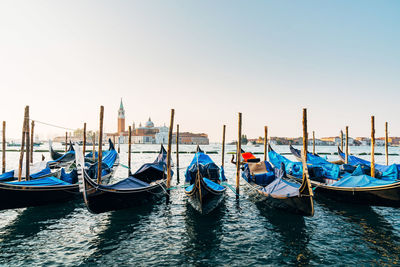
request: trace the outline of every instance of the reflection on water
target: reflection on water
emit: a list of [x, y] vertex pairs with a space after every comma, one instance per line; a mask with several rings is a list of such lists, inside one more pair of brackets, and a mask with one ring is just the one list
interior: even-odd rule
[[222, 227], [223, 227], [222, 220], [225, 214], [226, 208], [223, 200], [218, 207], [208, 214], [202, 215], [198, 212], [188, 203], [186, 203], [185, 226], [187, 238], [184, 243], [184, 248], [183, 253], [185, 257], [185, 262], [189, 264], [210, 264], [219, 252], [219, 247], [221, 243]]
[[80, 203], [73, 202], [36, 207], [32, 207], [24, 209], [21, 212], [12, 222], [5, 227], [0, 230], [1, 237], [0, 240], [0, 245], [9, 241], [22, 242], [24, 238], [28, 238], [36, 234], [46, 228], [52, 224], [58, 223], [60, 219], [64, 217], [73, 211]]
[[141, 224], [145, 223], [154, 208], [154, 203], [147, 203], [147, 204], [129, 209], [110, 212], [107, 213], [107, 220], [100, 223], [101, 231], [97, 234], [97, 238], [91, 242], [90, 249], [94, 249], [94, 252], [85, 259], [84, 264], [95, 263], [104, 255], [106, 255], [116, 250], [134, 234], [137, 227]]
[[59, 220], [65, 217], [69, 214], [76, 208], [78, 204], [72, 201], [67, 203], [57, 204], [38, 207], [33, 207], [22, 209], [15, 219], [6, 226], [0, 229], [0, 261], [3, 262], [3, 260], [10, 259], [23, 250], [23, 246], [26, 245], [29, 240], [34, 239], [36, 235], [50, 226], [59, 222]]
[[[267, 205], [263, 202], [257, 202], [256, 205], [260, 212], [260, 215], [266, 218], [269, 223], [271, 223], [275, 232], [279, 233], [279, 237], [281, 241], [281, 247], [275, 249], [282, 255], [282, 264], [287, 264], [308, 265], [312, 254], [310, 249], [308, 249], [309, 237], [306, 228], [304, 217], [299, 215], [289, 213], [281, 210], [275, 209]], [[267, 230], [271, 230], [267, 226], [266, 226]]]
[[354, 234], [357, 234], [360, 240], [355, 239], [355, 242], [360, 242], [362, 239], [368, 247], [379, 255], [379, 258], [374, 259], [375, 262], [381, 264], [399, 264], [400, 242], [399, 237], [394, 234], [394, 229], [390, 223], [382, 216], [377, 213], [369, 206], [344, 204], [332, 201], [328, 199], [321, 199], [319, 202], [334, 213], [343, 217], [348, 222], [356, 226], [362, 231], [357, 232], [355, 228]]

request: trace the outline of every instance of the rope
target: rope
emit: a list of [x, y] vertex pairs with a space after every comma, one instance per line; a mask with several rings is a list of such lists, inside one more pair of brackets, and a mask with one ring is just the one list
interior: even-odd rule
[[224, 182], [220, 184], [225, 185], [230, 189], [231, 189], [233, 193], [237, 196], [239, 196], [241, 195], [236, 193], [236, 189], [231, 185], [225, 182]]
[[130, 169], [129, 167], [121, 163], [119, 165], [125, 168]]
[[178, 187], [171, 187], [167, 189], [168, 191], [178, 189]]
[[53, 124], [48, 123], [39, 121], [38, 120], [30, 119], [29, 120], [31, 121], [35, 121], [35, 123], [38, 123], [53, 127], [62, 129], [69, 130], [73, 131], [77, 129], [75, 129], [69, 128], [55, 125]]

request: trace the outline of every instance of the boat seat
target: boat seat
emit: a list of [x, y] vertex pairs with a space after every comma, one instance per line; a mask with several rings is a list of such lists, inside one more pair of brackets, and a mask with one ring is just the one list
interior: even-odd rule
[[267, 169], [264, 161], [256, 163], [248, 163], [249, 168], [250, 172], [250, 173], [253, 177], [254, 175], [267, 173], [268, 171]]

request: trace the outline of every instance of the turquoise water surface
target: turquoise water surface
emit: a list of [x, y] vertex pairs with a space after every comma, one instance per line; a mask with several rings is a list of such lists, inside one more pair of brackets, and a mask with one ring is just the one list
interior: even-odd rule
[[[163, 198], [151, 205], [96, 215], [89, 213], [81, 201], [39, 207], [0, 211], [0, 264], [13, 266], [24, 265], [65, 265], [69, 266], [94, 265], [116, 266], [121, 265], [206, 265], [242, 266], [253, 265], [351, 265], [399, 264], [400, 242], [400, 210], [395, 208], [361, 206], [316, 199], [315, 204], [315, 216], [311, 218], [303, 217], [272, 209], [265, 205], [253, 203], [243, 191], [238, 201], [230, 189], [220, 208], [206, 216], [201, 216], [187, 204], [182, 187], [171, 191], [171, 198], [169, 204]], [[134, 153], [131, 158], [135, 169], [145, 162], [154, 161], [155, 153]], [[230, 184], [234, 184], [235, 176], [235, 166], [230, 163], [230, 155], [225, 155], [225, 172]], [[180, 177], [183, 181], [184, 169], [192, 159], [193, 154], [180, 154]], [[8, 168], [16, 167], [19, 153], [10, 151], [7, 155]], [[133, 151], [158, 151], [159, 145], [135, 145]], [[114, 179], [115, 182], [127, 175], [127, 170], [119, 166]], [[123, 145], [121, 149], [121, 163], [127, 164], [127, 146]], [[350, 151], [356, 153], [369, 152], [369, 147], [351, 147]], [[336, 152], [336, 147], [317, 147], [317, 152]], [[206, 151], [220, 151], [220, 145], [209, 145], [202, 148]], [[263, 147], [249, 146], [244, 147], [251, 152], [263, 151]], [[221, 160], [221, 154], [209, 154], [218, 165]], [[181, 146], [180, 151], [195, 151], [195, 146]], [[288, 146], [275, 146], [278, 152], [289, 152]], [[390, 162], [400, 162], [400, 156], [390, 156]], [[384, 163], [384, 156], [377, 156], [376, 163]], [[390, 148], [390, 153], [399, 153], [399, 148]], [[39, 160], [42, 153], [34, 153], [35, 160]], [[227, 152], [236, 150], [234, 146], [227, 146]], [[383, 153], [383, 147], [377, 147], [375, 151]], [[329, 159], [336, 160], [338, 156], [328, 155]], [[176, 184], [175, 174], [172, 184]], [[367, 160], [370, 156], [361, 156]], [[173, 154], [174, 163], [177, 155]], [[49, 153], [44, 153], [47, 159]]]

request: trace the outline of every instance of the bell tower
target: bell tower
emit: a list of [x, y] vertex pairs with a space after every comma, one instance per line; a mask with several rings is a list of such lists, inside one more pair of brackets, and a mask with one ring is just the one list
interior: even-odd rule
[[122, 97], [121, 99], [120, 106], [118, 112], [118, 134], [120, 134], [125, 131], [125, 112], [122, 101]]

